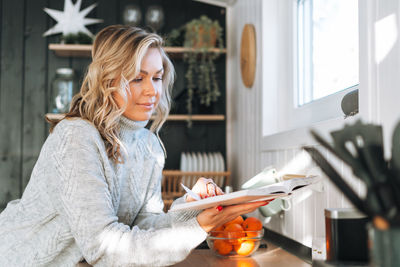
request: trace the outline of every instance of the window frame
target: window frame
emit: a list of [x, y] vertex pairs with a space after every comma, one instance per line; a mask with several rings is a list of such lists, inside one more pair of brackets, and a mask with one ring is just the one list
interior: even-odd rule
[[[309, 134], [309, 130], [311, 127], [317, 130], [327, 132], [341, 127], [345, 122], [349, 123], [360, 118], [359, 114], [345, 119], [340, 104], [342, 99], [345, 94], [358, 88], [360, 93], [360, 88], [359, 84], [343, 90], [331, 95], [312, 101], [301, 106], [297, 107], [297, 97], [298, 89], [297, 64], [297, 45], [288, 45], [295, 44], [297, 39], [297, 6], [298, 0], [277, 1], [276, 4], [279, 13], [271, 26], [271, 19], [263, 19], [263, 29], [268, 29], [263, 31], [263, 48], [265, 42], [268, 47], [274, 47], [278, 49], [277, 57], [282, 59], [281, 61], [276, 59], [274, 62], [278, 68], [277, 74], [278, 78], [271, 78], [271, 71], [267, 72], [271, 67], [264, 67], [263, 74], [263, 96], [262, 100], [263, 112], [263, 117], [262, 150], [265, 151], [297, 147], [301, 144], [316, 144]], [[263, 66], [272, 55], [264, 48]], [[266, 8], [263, 9], [264, 18], [272, 12]], [[274, 38], [276, 38], [275, 45], [267, 44]], [[279, 75], [279, 72], [284, 73], [286, 69], [286, 75]], [[272, 89], [271, 83], [278, 89]], [[359, 6], [359, 22], [360, 20], [360, 4]], [[274, 33], [273, 26], [278, 33]], [[362, 42], [359, 37], [359, 44]], [[271, 36], [272, 32], [276, 36]]]

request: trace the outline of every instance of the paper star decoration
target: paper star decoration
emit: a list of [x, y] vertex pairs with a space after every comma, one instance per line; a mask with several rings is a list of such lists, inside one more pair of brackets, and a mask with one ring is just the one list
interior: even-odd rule
[[44, 11], [54, 19], [57, 21], [57, 24], [42, 35], [45, 36], [61, 33], [64, 35], [71, 34], [77, 34], [78, 32], [82, 32], [92, 37], [94, 35], [84, 26], [99, 23], [104, 21], [100, 19], [86, 18], [85, 17], [91, 10], [97, 6], [97, 3], [93, 4], [81, 11], [80, 12], [81, 4], [82, 0], [77, 0], [74, 6], [71, 0], [65, 0], [64, 5], [64, 12], [48, 8], [44, 8]]

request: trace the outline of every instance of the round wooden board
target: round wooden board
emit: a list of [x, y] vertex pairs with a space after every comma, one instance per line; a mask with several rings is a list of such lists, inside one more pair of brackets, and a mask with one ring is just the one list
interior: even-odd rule
[[255, 29], [254, 25], [250, 24], [245, 24], [242, 33], [241, 39], [240, 58], [240, 66], [242, 79], [244, 84], [247, 88], [251, 88], [254, 82], [255, 75], [256, 69], [256, 36]]

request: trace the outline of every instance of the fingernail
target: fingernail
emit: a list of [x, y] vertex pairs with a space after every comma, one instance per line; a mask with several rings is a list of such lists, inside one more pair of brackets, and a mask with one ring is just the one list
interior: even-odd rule
[[224, 208], [222, 206], [218, 206], [217, 209], [219, 211], [220, 211]]
[[208, 198], [207, 194], [204, 198]]

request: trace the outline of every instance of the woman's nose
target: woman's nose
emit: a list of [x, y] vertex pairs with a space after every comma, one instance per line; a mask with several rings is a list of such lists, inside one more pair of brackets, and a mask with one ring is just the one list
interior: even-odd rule
[[150, 81], [145, 84], [144, 93], [146, 95], [152, 96], [156, 95], [156, 88], [153, 83], [154, 82]]

